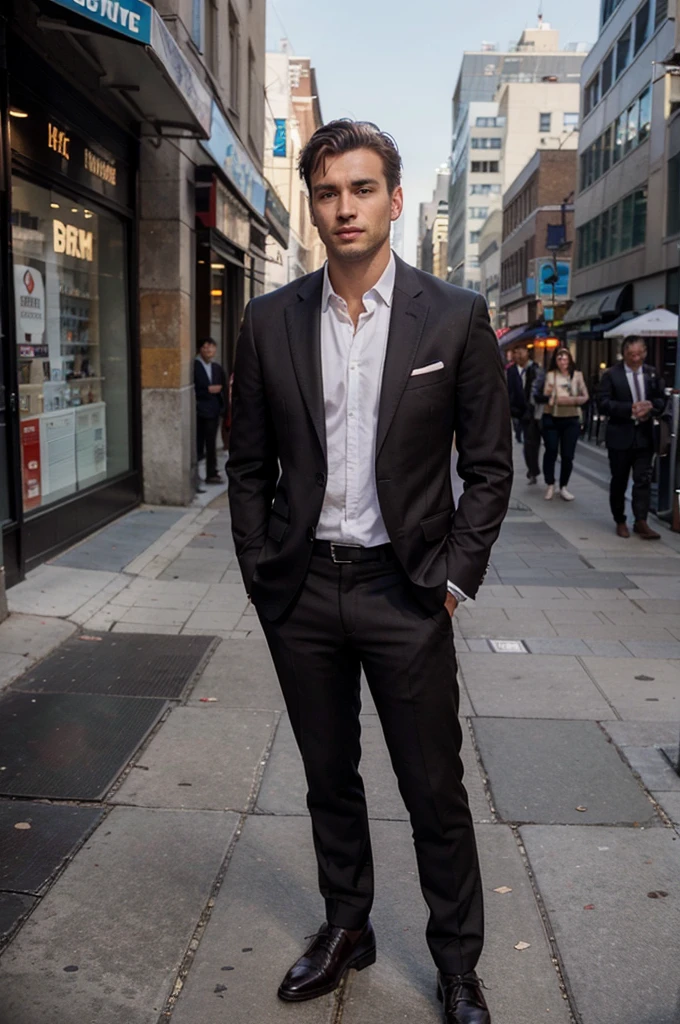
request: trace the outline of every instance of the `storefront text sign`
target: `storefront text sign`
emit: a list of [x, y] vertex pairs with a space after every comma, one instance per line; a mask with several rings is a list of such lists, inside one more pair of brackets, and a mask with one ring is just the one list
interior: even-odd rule
[[67, 160], [71, 159], [69, 150], [70, 138], [66, 132], [50, 122], [48, 125], [48, 147], [53, 150]]
[[53, 222], [53, 242], [54, 252], [90, 262], [93, 262], [93, 233], [72, 225], [67, 225], [56, 218]]
[[266, 186], [263, 179], [246, 150], [233, 131], [214, 100], [212, 106], [211, 131], [210, 139], [201, 143], [248, 203], [260, 216], [264, 217], [266, 205]]
[[97, 177], [113, 186], [116, 186], [116, 166], [115, 162], [110, 162], [98, 156], [89, 149], [85, 147], [84, 152], [84, 163], [85, 169]]
[[102, 26], [117, 32], [130, 38], [149, 45], [151, 41], [152, 7], [142, 0], [51, 0], [59, 5], [97, 22]]

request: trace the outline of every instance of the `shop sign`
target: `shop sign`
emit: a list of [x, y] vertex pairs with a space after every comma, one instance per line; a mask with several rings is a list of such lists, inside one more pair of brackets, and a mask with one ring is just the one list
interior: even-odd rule
[[290, 218], [288, 210], [286, 209], [278, 195], [272, 186], [268, 183], [266, 206], [266, 220], [270, 227], [271, 233], [284, 248], [288, 249], [290, 230]]
[[266, 186], [263, 178], [245, 149], [230, 126], [214, 99], [212, 103], [211, 130], [210, 139], [200, 143], [226, 175], [247, 202], [262, 218], [265, 214], [266, 200]]
[[273, 156], [286, 158], [287, 152], [286, 119], [274, 118], [275, 131], [273, 149]]
[[53, 219], [53, 244], [54, 252], [90, 262], [94, 260], [93, 245], [93, 233], [72, 225], [67, 225], [57, 219]]
[[20, 264], [14, 264], [14, 278], [17, 338], [23, 340], [28, 335], [38, 345], [45, 331], [45, 292], [42, 274], [35, 268]]
[[81, 15], [95, 22], [100, 26], [147, 45], [151, 44], [152, 7], [143, 0], [52, 0], [52, 2]]
[[72, 123], [47, 108], [35, 106], [27, 98], [18, 93], [11, 101], [25, 111], [28, 116], [20, 119], [10, 118], [11, 144], [13, 149], [36, 164], [76, 185], [85, 187], [124, 206], [130, 206], [130, 184], [127, 165], [118, 159], [108, 150], [103, 142], [83, 136]]
[[554, 294], [555, 298], [565, 300], [569, 298], [570, 288], [571, 264], [570, 260], [557, 260], [555, 265], [552, 259], [536, 259], [536, 275], [538, 283], [538, 297], [552, 299]]
[[247, 252], [250, 242], [250, 220], [248, 212], [242, 204], [233, 196], [229, 192], [225, 186], [216, 180], [214, 182], [215, 194], [215, 228], [240, 248]]

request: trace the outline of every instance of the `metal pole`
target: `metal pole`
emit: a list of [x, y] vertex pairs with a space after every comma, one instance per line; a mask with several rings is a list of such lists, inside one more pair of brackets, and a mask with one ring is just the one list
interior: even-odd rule
[[678, 465], [680, 420], [680, 390], [676, 390], [672, 393], [671, 406], [672, 415], [671, 432], [671, 441], [669, 455], [669, 492], [671, 515], [671, 529], [675, 532], [680, 532], [680, 484], [680, 474]]

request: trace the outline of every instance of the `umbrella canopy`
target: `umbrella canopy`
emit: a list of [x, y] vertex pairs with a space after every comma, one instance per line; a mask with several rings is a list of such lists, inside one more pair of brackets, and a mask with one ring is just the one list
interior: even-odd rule
[[654, 309], [627, 321], [609, 330], [604, 332], [604, 338], [623, 337], [674, 337], [678, 336], [678, 316], [666, 309]]

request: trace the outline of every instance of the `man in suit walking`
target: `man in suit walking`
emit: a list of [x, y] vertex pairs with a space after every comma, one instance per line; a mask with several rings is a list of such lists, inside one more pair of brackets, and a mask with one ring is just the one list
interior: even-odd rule
[[540, 474], [539, 457], [541, 436], [540, 427], [540, 419], [536, 415], [536, 406], [533, 391], [539, 372], [538, 364], [531, 360], [526, 345], [519, 344], [513, 348], [513, 363], [506, 369], [512, 419], [521, 424], [528, 484], [536, 484]]
[[608, 417], [605, 440], [608, 450], [611, 472], [610, 505], [618, 537], [629, 538], [630, 534], [626, 521], [625, 497], [631, 471], [633, 479], [632, 504], [634, 520], [634, 532], [644, 540], [660, 540], [660, 535], [649, 527], [647, 520], [649, 511], [654, 450], [654, 434], [653, 417], [662, 414], [665, 404], [664, 383], [653, 368], [645, 364], [647, 349], [644, 339], [632, 337], [623, 342], [623, 360], [605, 372], [601, 380], [599, 401], [600, 411]]
[[[349, 968], [362, 969], [376, 961], [375, 937], [369, 918], [373, 897], [372, 853], [360, 760], [360, 672], [364, 668], [412, 824], [422, 890], [430, 911], [427, 939], [439, 972], [438, 989], [448, 1024], [489, 1024], [490, 1017], [475, 969], [483, 943], [482, 891], [473, 827], [462, 775], [459, 700], [451, 619], [459, 600], [475, 597], [508, 506], [512, 476], [509, 404], [502, 363], [483, 299], [407, 266], [390, 252], [390, 227], [402, 212], [401, 161], [395, 142], [370, 123], [339, 120], [318, 129], [301, 155], [300, 170], [309, 191], [311, 214], [328, 252], [325, 268], [249, 303], [236, 353], [229, 472], [233, 532], [240, 566], [270, 648], [304, 764], [326, 922], [281, 983], [278, 996], [287, 1001], [303, 1001], [335, 990]], [[452, 495], [450, 464], [454, 433], [458, 448], [458, 471], [467, 488], [456, 509]]]
[[200, 344], [194, 365], [194, 379], [197, 419], [196, 430], [198, 462], [206, 456], [206, 482], [212, 484], [222, 483], [222, 479], [218, 473], [216, 443], [221, 413], [223, 412], [225, 399], [225, 375], [223, 369], [214, 359], [218, 347], [213, 339], [205, 338]]

